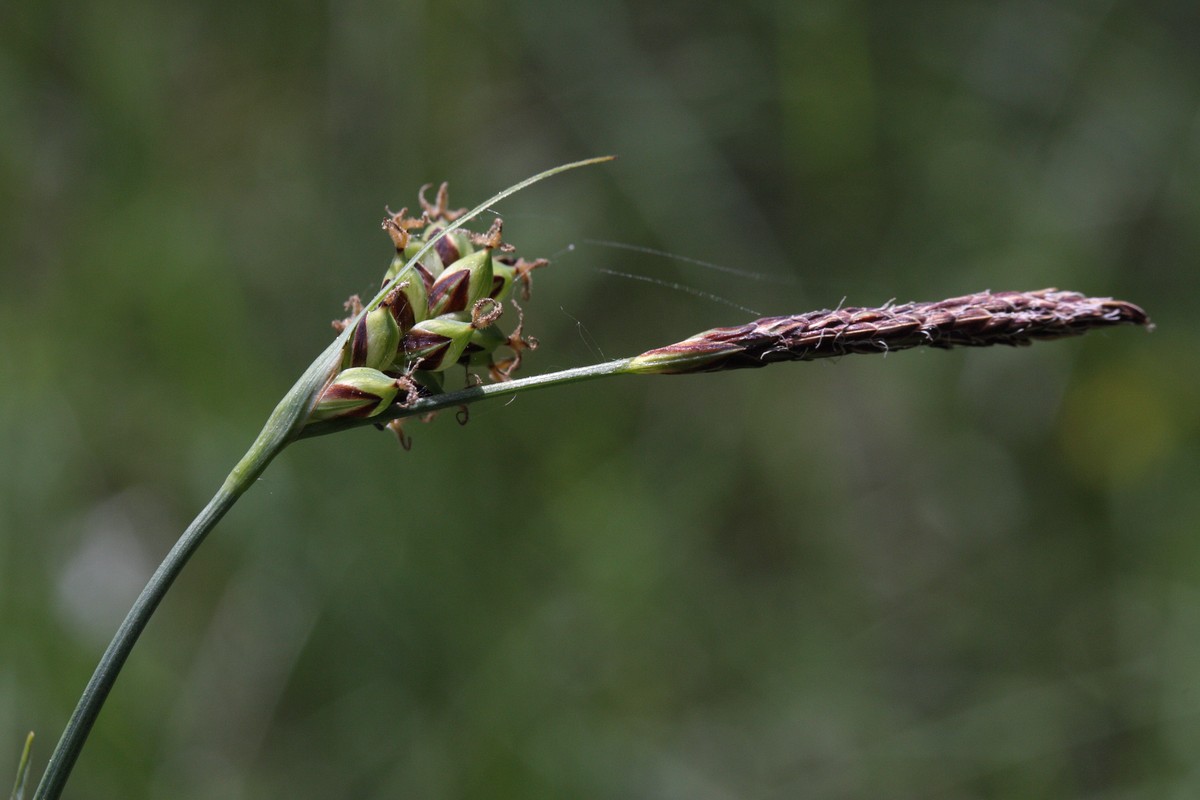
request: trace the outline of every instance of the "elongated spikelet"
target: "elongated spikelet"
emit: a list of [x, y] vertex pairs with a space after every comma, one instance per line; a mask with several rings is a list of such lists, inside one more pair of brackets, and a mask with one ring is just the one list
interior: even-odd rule
[[882, 353], [922, 346], [945, 348], [964, 346], [1026, 345], [1035, 340], [1077, 335], [1096, 328], [1125, 324], [1151, 325], [1145, 312], [1134, 304], [1110, 298], [1094, 298], [1075, 292], [1046, 289], [1038, 291], [983, 292], [939, 301], [889, 305], [877, 308], [843, 308], [759, 319], [741, 326], [711, 329], [677, 343], [648, 351], [634, 358], [629, 371], [641, 373], [680, 373], [760, 367], [779, 361], [806, 360], [857, 353]]

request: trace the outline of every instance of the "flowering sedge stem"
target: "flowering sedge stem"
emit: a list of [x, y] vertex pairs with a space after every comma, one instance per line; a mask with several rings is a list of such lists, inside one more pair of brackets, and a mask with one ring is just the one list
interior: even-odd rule
[[[530, 390], [622, 374], [664, 374], [757, 367], [783, 360], [807, 360], [856, 353], [878, 353], [920, 346], [946, 347], [1026, 344], [1034, 340], [1073, 335], [1095, 328], [1127, 323], [1150, 325], [1145, 314], [1138, 306], [1109, 298], [1089, 298], [1074, 292], [987, 292], [930, 303], [915, 303], [871, 309], [845, 308], [757, 320], [738, 327], [713, 329], [631, 358], [423, 397], [365, 416], [310, 420], [325, 390], [336, 383], [346, 343], [364, 315], [377, 308], [394, 289], [394, 278], [346, 324], [331, 345], [314, 361], [274, 410], [255, 442], [229, 474], [220, 489], [186, 529], [142, 591], [101, 658], [52, 755], [32, 800], [57, 800], [122, 667], [160, 602], [193, 554], [216, 524], [290, 442]], [[535, 182], [567, 170], [608, 160], [602, 157], [560, 166], [526, 179], [454, 219], [409, 259], [406, 269], [431, 250], [441, 238], [502, 199]], [[389, 375], [395, 382], [409, 377]]]
[[[192, 555], [210, 532], [245, 491], [250, 488], [274, 458], [291, 442], [298, 438], [323, 389], [334, 377], [340, 364], [343, 348], [359, 318], [380, 304], [389, 291], [386, 286], [309, 367], [275, 409], [252, 446], [229, 474], [219, 490], [187, 528], [168, 553], [138, 597], [103, 654], [50, 758], [32, 800], [58, 800], [105, 701], [136, 642], [163, 598]], [[566, 171], [611, 160], [608, 156], [561, 165], [534, 175], [494, 195], [462, 216], [429, 241], [412, 260], [421, 257], [435, 245], [436, 241], [501, 200], [541, 180]]]
[[56, 800], [60, 795], [103, 705], [132, 649], [159, 604], [194, 552], [224, 515], [300, 430], [321, 390], [331, 377], [339, 362], [343, 338], [339, 337], [305, 372], [276, 408], [252, 446], [232, 470], [219, 490], [182, 534], [144, 587], [103, 654], [49, 760], [46, 770], [32, 800]]
[[509, 395], [536, 388], [572, 383], [617, 374], [675, 374], [760, 367], [781, 361], [804, 361], [855, 354], [884, 353], [925, 346], [937, 348], [1028, 345], [1037, 340], [1078, 335], [1094, 329], [1126, 324], [1153, 327], [1143, 309], [1131, 303], [1115, 299], [1089, 297], [1075, 292], [1048, 289], [1022, 292], [985, 292], [937, 301], [868, 308], [851, 307], [760, 319], [739, 326], [707, 330], [685, 340], [621, 360], [423, 397], [408, 404], [398, 403], [373, 416], [312, 422], [299, 434], [302, 439], [466, 404], [482, 399]]

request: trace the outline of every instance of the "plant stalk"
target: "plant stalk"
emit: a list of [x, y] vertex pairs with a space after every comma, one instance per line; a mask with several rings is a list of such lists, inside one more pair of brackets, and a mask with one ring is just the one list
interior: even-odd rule
[[339, 364], [343, 337], [339, 337], [314, 361], [275, 409], [254, 443], [229, 474], [219, 490], [191, 523], [165, 557], [137, 598], [103, 654], [50, 758], [45, 771], [32, 800], [58, 800], [93, 726], [126, 660], [156, 609], [194, 552], [242, 494], [250, 488], [269, 464], [299, 432], [321, 391]]
[[[385, 285], [365, 308], [309, 367], [276, 407], [254, 443], [229, 474], [218, 491], [182, 534], [144, 587], [103, 654], [49, 760], [32, 800], [58, 800], [97, 718], [125, 662], [149, 620], [196, 549], [237, 500], [253, 484], [271, 462], [288, 444], [298, 438], [324, 387], [332, 380], [341, 362], [343, 348], [359, 318], [380, 304], [391, 287]], [[426, 254], [440, 238], [474, 218], [499, 201], [535, 183], [562, 172], [611, 160], [611, 155], [564, 164], [536, 174], [496, 194], [457, 219], [414, 256], [410, 263]]]
[[[622, 374], [664, 374], [755, 367], [782, 360], [808, 360], [854, 353], [883, 352], [925, 345], [942, 347], [1026, 344], [1033, 340], [1078, 334], [1094, 328], [1125, 323], [1150, 325], [1143, 311], [1130, 303], [1052, 290], [1033, 292], [981, 293], [933, 303], [917, 303], [871, 309], [851, 308], [761, 319], [738, 327], [714, 329], [635, 357], [419, 398], [409, 403], [399, 403], [372, 417], [332, 419], [306, 424], [320, 396], [339, 370], [345, 344], [360, 318], [381, 303], [393, 286], [388, 283], [312, 364], [278, 404], [252, 446], [231, 471], [221, 487], [175, 543], [136, 600], [102, 656], [50, 758], [32, 800], [58, 800], [105, 701], [136, 642], [165, 595], [206, 536], [284, 448], [293, 441], [535, 389]], [[510, 194], [562, 171], [610, 160], [606, 157], [581, 161], [547, 170], [502, 191], [452, 222], [408, 261], [410, 265], [436, 245], [436, 241]]]
[[581, 382], [603, 377], [630, 373], [631, 358], [627, 358], [589, 366], [575, 368], [497, 383], [476, 386], [421, 398], [408, 405], [395, 404], [376, 416], [365, 418], [341, 418], [311, 423], [300, 432], [298, 439], [306, 439], [366, 426], [378, 426], [383, 422], [461, 406], [481, 400], [517, 394], [524, 391]]
[[370, 417], [342, 418], [310, 423], [298, 437], [309, 438], [463, 405], [487, 398], [509, 395], [530, 389], [567, 384], [617, 374], [677, 374], [759, 367], [782, 361], [804, 361], [855, 354], [886, 353], [922, 346], [938, 348], [1027, 345], [1038, 340], [1060, 338], [1116, 325], [1135, 324], [1154, 329], [1143, 309], [1123, 300], [1088, 297], [1076, 292], [1047, 289], [1022, 292], [983, 292], [944, 300], [869, 308], [850, 307], [759, 319], [739, 326], [707, 330], [677, 343], [654, 349], [631, 358], [424, 397], [409, 403], [397, 403]]

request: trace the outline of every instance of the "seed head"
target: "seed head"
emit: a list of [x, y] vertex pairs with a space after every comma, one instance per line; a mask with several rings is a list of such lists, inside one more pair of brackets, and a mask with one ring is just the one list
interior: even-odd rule
[[1110, 298], [1093, 298], [1074, 292], [1047, 289], [1033, 292], [984, 292], [940, 301], [867, 308], [842, 308], [760, 319], [741, 326], [711, 329], [672, 345], [651, 350], [633, 359], [630, 371], [642, 373], [679, 373], [761, 367], [778, 361], [807, 360], [857, 353], [881, 353], [921, 346], [948, 348], [961, 346], [1026, 345], [1035, 340], [1077, 335], [1095, 328], [1130, 323], [1151, 327], [1146, 313], [1134, 304]]

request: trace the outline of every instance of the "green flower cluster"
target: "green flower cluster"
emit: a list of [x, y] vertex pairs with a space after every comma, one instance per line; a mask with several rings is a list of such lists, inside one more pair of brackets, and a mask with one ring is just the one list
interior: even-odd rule
[[[382, 224], [395, 245], [395, 255], [384, 277], [383, 286], [390, 289], [383, 302], [364, 316], [357, 295], [345, 304], [351, 317], [333, 324], [339, 330], [354, 324], [343, 353], [341, 370], [322, 393], [310, 420], [376, 416], [396, 401], [409, 402], [417, 397], [442, 391], [444, 373], [456, 364], [463, 364], [474, 381], [479, 379], [471, 369], [485, 369], [494, 381], [508, 380], [520, 364], [522, 350], [537, 346], [534, 339], [521, 337], [521, 324], [509, 335], [498, 326], [503, 304], [519, 285], [523, 297], [528, 297], [531, 271], [548, 263], [543, 259], [528, 261], [511, 257], [512, 247], [502, 241], [502, 222], [498, 217], [486, 234], [474, 234], [459, 228], [438, 236], [465, 211], [448, 209], [447, 185], [442, 183], [432, 204], [425, 199], [426, 185], [420, 193], [421, 217], [406, 217], [407, 208], [389, 215]], [[430, 240], [435, 244], [417, 262], [415, 258]], [[497, 352], [503, 346], [512, 354], [497, 361]], [[392, 427], [405, 442], [397, 421]], [[520, 316], [520, 306], [511, 301]]]

